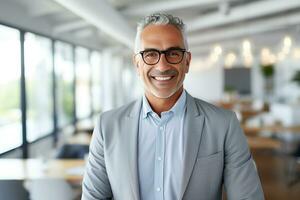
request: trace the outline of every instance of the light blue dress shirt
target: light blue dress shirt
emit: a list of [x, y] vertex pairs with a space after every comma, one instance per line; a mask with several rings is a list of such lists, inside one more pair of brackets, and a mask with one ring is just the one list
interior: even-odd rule
[[141, 111], [139, 125], [138, 148], [138, 166], [139, 184], [140, 196], [142, 200], [174, 200], [179, 199], [181, 187], [183, 171], [183, 151], [184, 147], [183, 136], [183, 127], [186, 108], [186, 92], [184, 90], [174, 106], [168, 111], [162, 112], [160, 117], [152, 110], [145, 96], [143, 98], [143, 103]]

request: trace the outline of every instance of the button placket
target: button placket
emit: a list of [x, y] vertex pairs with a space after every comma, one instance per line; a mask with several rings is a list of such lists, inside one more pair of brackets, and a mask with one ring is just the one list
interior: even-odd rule
[[156, 199], [163, 199], [163, 185], [164, 167], [164, 161], [163, 163], [165, 144], [164, 140], [165, 134], [164, 135], [165, 128], [165, 124], [161, 124], [166, 122], [163, 120], [162, 119], [162, 123], [159, 124], [158, 128], [158, 132], [156, 142], [156, 154], [155, 169], [156, 167], [155, 173], [155, 177], [156, 195]]

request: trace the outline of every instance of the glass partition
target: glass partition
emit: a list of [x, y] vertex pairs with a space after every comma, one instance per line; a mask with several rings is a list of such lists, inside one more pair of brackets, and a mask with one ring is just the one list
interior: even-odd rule
[[68, 44], [60, 42], [55, 42], [55, 64], [56, 86], [56, 91], [57, 113], [58, 127], [61, 128], [72, 123], [74, 110], [73, 111], [74, 105], [73, 85], [74, 83], [74, 70], [73, 59], [72, 46]]
[[22, 144], [22, 136], [20, 100], [20, 75], [21, 71], [20, 54], [20, 33], [18, 30], [10, 28], [0, 25], [0, 53], [1, 57], [0, 62], [0, 153], [16, 148]]
[[99, 113], [101, 110], [101, 91], [102, 93], [101, 86], [101, 56], [99, 52], [95, 52], [95, 51], [91, 53], [91, 58], [92, 76], [92, 94], [93, 110], [95, 114]]
[[76, 71], [76, 109], [77, 119], [83, 119], [89, 117], [91, 114], [91, 103], [90, 72], [90, 68], [89, 53], [87, 49], [81, 47], [77, 47], [75, 50], [76, 62], [75, 73]]
[[26, 86], [27, 108], [27, 140], [31, 142], [41, 137], [51, 133], [53, 130], [53, 106], [52, 83], [52, 72], [53, 68], [52, 59], [52, 55], [51, 40], [47, 38], [43, 37], [30, 33], [25, 33], [25, 53], [25, 72]]

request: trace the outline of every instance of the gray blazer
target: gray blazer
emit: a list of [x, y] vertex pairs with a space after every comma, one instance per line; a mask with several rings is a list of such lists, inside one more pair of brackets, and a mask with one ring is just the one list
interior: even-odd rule
[[[246, 139], [241, 128], [238, 120], [233, 112], [219, 108], [210, 104], [195, 98], [187, 94], [187, 107], [184, 128], [185, 137], [184, 166], [182, 185], [180, 193], [181, 199], [190, 200], [220, 200], [222, 197], [222, 184], [224, 186], [228, 200], [239, 200], [243, 199], [260, 200], [264, 199], [262, 188], [256, 169], [255, 164], [250, 154]], [[110, 199], [121, 200], [136, 200], [140, 199], [139, 194], [137, 163], [137, 145], [139, 117], [142, 102], [142, 98], [120, 108], [103, 113], [100, 117], [94, 130], [90, 147], [90, 151], [82, 186], [82, 200]]]

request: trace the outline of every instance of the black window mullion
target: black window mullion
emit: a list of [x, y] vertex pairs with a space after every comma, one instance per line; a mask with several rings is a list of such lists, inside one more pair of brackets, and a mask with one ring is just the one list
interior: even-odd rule
[[58, 141], [58, 128], [57, 111], [57, 105], [56, 88], [57, 90], [56, 83], [56, 78], [55, 67], [56, 69], [55, 62], [55, 41], [53, 40], [51, 40], [51, 44], [52, 58], [52, 91], [53, 109], [53, 144], [55, 147]]
[[25, 33], [24, 31], [20, 31], [20, 40], [21, 66], [21, 78], [20, 82], [21, 90], [21, 103], [22, 123], [22, 157], [24, 158], [28, 158], [28, 150], [27, 131], [27, 123], [26, 125], [27, 117], [27, 109], [26, 94], [26, 90], [25, 71], [25, 53], [24, 49], [25, 39]]

